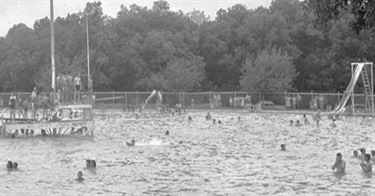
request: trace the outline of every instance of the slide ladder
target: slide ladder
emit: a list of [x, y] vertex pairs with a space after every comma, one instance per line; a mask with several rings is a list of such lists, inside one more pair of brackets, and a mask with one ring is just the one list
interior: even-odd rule
[[345, 106], [350, 97], [355, 85], [356, 85], [358, 79], [365, 65], [364, 63], [360, 63], [356, 68], [349, 84], [345, 92], [343, 97], [336, 108], [335, 107], [334, 113], [343, 112], [345, 108]]
[[362, 76], [365, 92], [366, 100], [366, 104], [367, 108], [372, 108], [372, 104], [371, 97], [372, 93], [371, 92], [371, 88], [369, 79], [366, 67], [365, 66], [362, 70]]

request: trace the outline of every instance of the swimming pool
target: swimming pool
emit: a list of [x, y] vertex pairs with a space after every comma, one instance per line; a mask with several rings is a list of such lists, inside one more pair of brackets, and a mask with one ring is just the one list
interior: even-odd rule
[[[59, 137], [39, 137], [10, 139], [0, 138], [0, 162], [3, 166], [0, 172], [0, 195], [156, 195], [336, 195], [372, 195], [375, 191], [375, 175], [366, 175], [362, 173], [358, 159], [352, 157], [352, 151], [364, 146], [368, 151], [375, 148], [375, 121], [371, 119], [347, 117], [343, 120], [337, 122], [338, 128], [331, 128], [329, 120], [324, 119], [319, 129], [313, 126], [289, 127], [289, 120], [296, 120], [303, 117], [299, 115], [259, 114], [251, 114], [244, 112], [219, 111], [211, 113], [214, 119], [222, 120], [222, 124], [214, 124], [210, 121], [205, 121], [205, 112], [190, 112], [175, 116], [157, 113], [142, 113], [137, 120], [135, 114], [110, 111], [103, 115], [95, 117], [96, 130], [93, 138]], [[347, 163], [345, 175], [336, 175], [330, 168], [334, 162], [337, 151], [341, 152]], [[153, 138], [169, 141], [171, 145], [146, 145], [131, 147], [124, 146], [122, 142], [134, 139], [138, 142], [146, 143]], [[5, 165], [8, 158], [19, 163], [19, 171], [8, 172]], [[85, 169], [85, 158], [94, 158], [98, 164], [95, 170]], [[75, 181], [76, 175], [82, 169], [85, 179], [83, 183]], [[286, 143], [287, 151], [279, 151], [281, 143]], [[170, 136], [163, 136], [166, 130], [170, 132]], [[187, 120], [188, 115], [192, 116], [193, 122]], [[239, 115], [242, 121], [236, 120]]]

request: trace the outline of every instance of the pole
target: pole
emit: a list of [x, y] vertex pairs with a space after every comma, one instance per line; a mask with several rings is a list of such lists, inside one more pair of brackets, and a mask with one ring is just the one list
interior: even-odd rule
[[86, 19], [86, 33], [87, 37], [86, 35], [87, 39], [87, 58], [88, 74], [88, 80], [90, 77], [90, 63], [89, 48], [89, 35], [88, 24], [88, 20], [87, 13], [85, 13]]
[[54, 34], [54, 15], [53, 0], [50, 0], [50, 13], [51, 17], [50, 21], [51, 25], [50, 24], [51, 34], [51, 62], [52, 80], [52, 87], [54, 95], [53, 98], [53, 102], [54, 104], [55, 92], [56, 94], [55, 83], [55, 57], [54, 55], [55, 51]]
[[374, 117], [375, 113], [374, 98], [374, 76], [373, 71], [374, 73], [373, 67], [373, 63], [371, 63], [371, 97], [372, 101], [371, 99], [372, 103], [372, 117]]
[[[352, 97], [352, 108], [353, 116], [355, 114], [354, 99], [355, 94], [354, 93], [354, 87], [352, 93], [351, 91]], [[354, 64], [352, 62], [351, 67], [351, 75], [353, 79], [353, 74], [354, 76], [353, 72], [354, 68]], [[358, 67], [358, 64], [357, 65]]]

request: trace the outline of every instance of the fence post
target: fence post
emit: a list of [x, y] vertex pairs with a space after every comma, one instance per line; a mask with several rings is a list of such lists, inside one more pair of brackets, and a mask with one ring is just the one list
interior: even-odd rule
[[313, 89], [311, 92], [311, 100], [313, 100]]
[[185, 97], [184, 96], [185, 94], [183, 90], [182, 95], [182, 103], [183, 101], [182, 105], [184, 109], [185, 107]]
[[138, 89], [136, 92], [136, 105], [138, 105]]
[[127, 92], [125, 90], [125, 97], [124, 95], [125, 102], [125, 106], [127, 106]]
[[115, 103], [114, 99], [115, 101], [114, 96], [114, 89], [112, 94], [113, 96], [113, 100], [112, 98], [113, 102], [113, 108], [115, 108], [114, 105], [115, 107]]

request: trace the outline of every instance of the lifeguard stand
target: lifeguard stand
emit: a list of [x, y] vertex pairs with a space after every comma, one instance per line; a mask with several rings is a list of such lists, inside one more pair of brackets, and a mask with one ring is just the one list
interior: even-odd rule
[[[360, 72], [362, 76], [363, 83], [365, 92], [365, 106], [368, 111], [372, 111], [371, 112], [373, 118], [375, 114], [374, 97], [374, 73], [373, 64], [374, 63], [370, 62], [365, 61], [367, 62], [361, 62], [351, 63], [352, 78], [354, 77], [355, 71], [359, 66], [359, 65], [363, 66], [362, 70]], [[354, 103], [355, 94], [354, 96], [354, 91], [353, 89], [351, 93], [352, 95], [352, 107], [353, 115], [355, 115], [355, 107]]]

